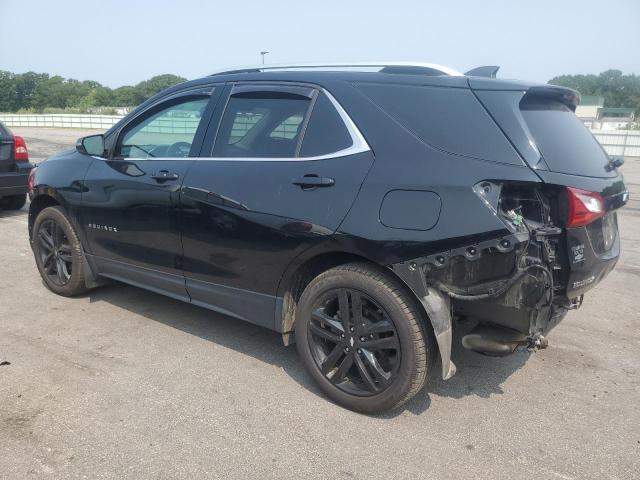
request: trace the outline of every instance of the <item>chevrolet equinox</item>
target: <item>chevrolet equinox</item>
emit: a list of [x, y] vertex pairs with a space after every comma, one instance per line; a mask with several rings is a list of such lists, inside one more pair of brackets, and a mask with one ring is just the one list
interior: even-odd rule
[[280, 332], [286, 345], [295, 343], [308, 373], [333, 402], [368, 414], [398, 407], [420, 390], [437, 359], [444, 379], [456, 374], [452, 357], [453, 328], [462, 320], [467, 327], [461, 341], [465, 348], [489, 355], [510, 355], [519, 345], [533, 350], [547, 346], [547, 334], [614, 268], [620, 252], [616, 213], [629, 197], [618, 169], [622, 159], [610, 158], [573, 112], [581, 96], [568, 88], [495, 79], [496, 68], [480, 67], [464, 74], [439, 65], [387, 63], [351, 65], [298, 65], [226, 71], [169, 88], [143, 103], [104, 134], [81, 137], [75, 149], [56, 154], [31, 171], [29, 233], [37, 267], [47, 287], [59, 295], [74, 296], [111, 278]]

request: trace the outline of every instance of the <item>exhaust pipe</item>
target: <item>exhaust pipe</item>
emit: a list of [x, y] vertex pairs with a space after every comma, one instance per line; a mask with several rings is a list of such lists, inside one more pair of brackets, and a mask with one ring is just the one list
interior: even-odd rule
[[480, 324], [475, 327], [467, 334], [463, 336], [462, 343], [465, 348], [481, 354], [492, 356], [506, 356], [512, 354], [518, 346], [527, 344], [526, 336], [520, 332], [502, 327]]

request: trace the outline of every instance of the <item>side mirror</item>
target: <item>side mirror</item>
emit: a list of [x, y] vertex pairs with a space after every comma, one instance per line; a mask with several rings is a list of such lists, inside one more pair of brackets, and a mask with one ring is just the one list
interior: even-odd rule
[[76, 148], [78, 152], [88, 155], [98, 156], [102, 157], [105, 156], [105, 150], [104, 135], [100, 134], [92, 135], [80, 138], [76, 144]]

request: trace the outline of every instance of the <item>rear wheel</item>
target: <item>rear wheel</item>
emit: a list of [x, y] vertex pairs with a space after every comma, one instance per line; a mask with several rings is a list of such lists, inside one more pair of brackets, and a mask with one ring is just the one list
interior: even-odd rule
[[373, 413], [395, 408], [403, 404], [422, 388], [425, 382], [433, 343], [430, 332], [425, 329], [421, 313], [416, 307], [415, 301], [396, 279], [382, 269], [359, 263], [335, 267], [319, 275], [307, 287], [299, 300], [295, 331], [297, 348], [308, 370], [325, 393], [337, 403], [352, 410]]
[[59, 207], [49, 207], [42, 210], [37, 217], [33, 226], [32, 247], [38, 269], [44, 282], [48, 288], [59, 295], [70, 296], [80, 294], [86, 290], [84, 275], [84, 258], [80, 242], [71, 224]]
[[0, 207], [4, 209], [11, 210], [18, 210], [24, 207], [26, 203], [26, 199], [27, 197], [25, 193], [21, 195], [13, 195], [0, 198]]

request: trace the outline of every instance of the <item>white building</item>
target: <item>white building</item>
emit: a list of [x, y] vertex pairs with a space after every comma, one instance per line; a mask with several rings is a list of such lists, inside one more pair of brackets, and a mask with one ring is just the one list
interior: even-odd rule
[[604, 97], [598, 96], [582, 95], [580, 103], [576, 108], [575, 113], [578, 118], [579, 118], [584, 122], [587, 127], [592, 128], [592, 124], [597, 118], [599, 109], [604, 106]]
[[614, 107], [604, 107], [604, 98], [600, 96], [595, 96], [585, 95], [581, 97], [581, 102], [576, 108], [575, 115], [581, 119], [588, 128], [600, 130], [616, 130], [628, 128], [630, 123], [634, 121], [634, 111], [632, 108]]

